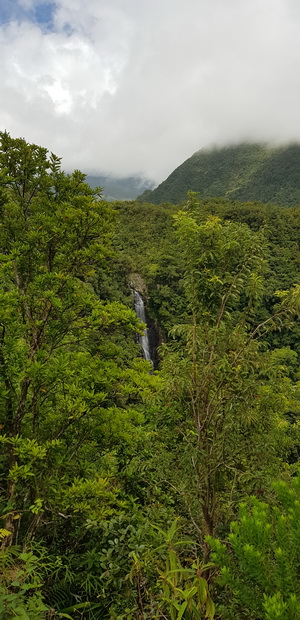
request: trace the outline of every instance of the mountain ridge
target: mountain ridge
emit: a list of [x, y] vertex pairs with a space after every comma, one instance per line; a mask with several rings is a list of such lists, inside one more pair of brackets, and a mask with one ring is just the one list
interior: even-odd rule
[[242, 201], [257, 201], [287, 206], [300, 205], [300, 144], [294, 143], [278, 146], [272, 146], [265, 143], [242, 143], [224, 147], [199, 150], [179, 166], [159, 185], [153, 190], [147, 190], [138, 197], [138, 201], [145, 201], [157, 204], [168, 202], [176, 204], [184, 200], [189, 189], [198, 193], [202, 197], [222, 197]]

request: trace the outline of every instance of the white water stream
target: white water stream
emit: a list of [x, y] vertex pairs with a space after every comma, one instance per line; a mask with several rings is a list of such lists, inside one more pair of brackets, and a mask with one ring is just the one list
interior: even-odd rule
[[[144, 323], [146, 324], [146, 320], [145, 307], [144, 302], [142, 296], [138, 292], [134, 290], [134, 306], [137, 317]], [[153, 362], [151, 358], [148, 333], [147, 327], [142, 334], [138, 334], [139, 341], [142, 351], [144, 359], [151, 362], [153, 365]]]

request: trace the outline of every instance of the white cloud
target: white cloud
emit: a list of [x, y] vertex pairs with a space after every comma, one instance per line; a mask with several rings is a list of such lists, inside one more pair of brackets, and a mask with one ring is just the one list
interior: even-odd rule
[[[79, 167], [87, 172], [112, 172], [118, 175], [143, 173], [160, 181], [177, 165], [196, 150], [207, 144], [246, 139], [287, 141], [300, 139], [300, 41], [299, 36], [300, 12], [298, 0], [191, 0], [84, 0], [57, 0], [52, 30], [46, 30], [31, 21], [15, 21], [0, 27], [0, 53], [2, 61], [2, 77], [0, 87], [0, 124], [15, 136], [21, 135], [50, 149], [62, 156], [65, 168]], [[24, 9], [32, 10], [42, 3], [37, 0], [21, 0]]]

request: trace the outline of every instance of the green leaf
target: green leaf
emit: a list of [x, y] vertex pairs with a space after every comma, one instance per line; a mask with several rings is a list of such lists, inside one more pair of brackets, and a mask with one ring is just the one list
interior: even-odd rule
[[187, 607], [187, 601], [184, 601], [180, 607], [178, 615], [177, 620], [181, 620], [181, 618], [182, 618], [185, 611]]
[[209, 597], [208, 596], [206, 603], [206, 612], [205, 617], [209, 619], [209, 620], [213, 620], [215, 612], [215, 606], [211, 598]]
[[76, 604], [70, 607], [62, 609], [60, 613], [64, 613], [68, 612], [77, 611], [77, 610], [86, 608], [91, 606], [91, 603], [89, 602], [85, 602], [77, 604]]

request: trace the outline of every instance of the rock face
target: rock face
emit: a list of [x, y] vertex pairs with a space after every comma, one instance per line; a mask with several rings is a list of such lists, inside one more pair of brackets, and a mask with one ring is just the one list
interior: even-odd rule
[[198, 151], [170, 174], [171, 175], [153, 191], [145, 191], [138, 200], [157, 204], [168, 202], [176, 204], [184, 200], [189, 190], [199, 192], [200, 197], [222, 197], [243, 202], [250, 201], [256, 201], [286, 206], [300, 205], [300, 144], [292, 144], [275, 148], [264, 144], [242, 144], [238, 145]]
[[129, 275], [128, 282], [129, 280], [129, 286], [134, 290], [141, 294], [143, 297], [147, 297], [147, 288], [146, 284], [140, 274], [134, 272]]

